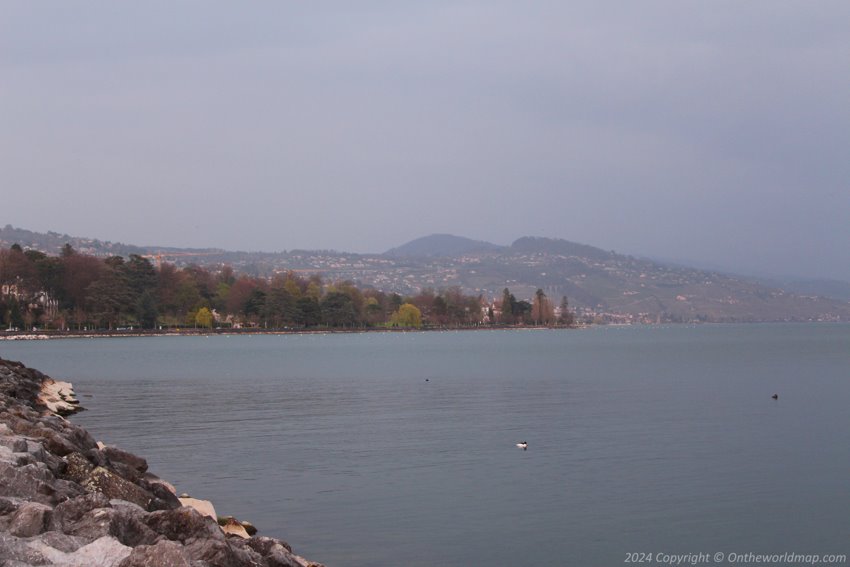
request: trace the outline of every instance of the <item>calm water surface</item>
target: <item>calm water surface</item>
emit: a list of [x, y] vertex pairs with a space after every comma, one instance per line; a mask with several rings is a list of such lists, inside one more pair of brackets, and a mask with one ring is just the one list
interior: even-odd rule
[[[74, 418], [98, 438], [147, 457], [152, 471], [194, 496], [213, 499], [218, 512], [253, 521], [263, 533], [289, 540], [297, 553], [335, 567], [375, 565], [622, 565], [627, 552], [850, 553], [850, 325], [754, 325], [738, 326], [596, 328], [578, 331], [519, 331], [280, 336], [129, 338], [0, 343], [0, 356], [20, 360], [55, 377], [72, 381], [87, 411]], [[514, 447], [522, 439], [530, 443], [527, 452]]]

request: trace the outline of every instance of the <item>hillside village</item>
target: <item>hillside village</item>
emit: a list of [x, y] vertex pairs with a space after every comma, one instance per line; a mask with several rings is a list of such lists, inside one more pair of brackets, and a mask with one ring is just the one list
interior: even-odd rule
[[325, 282], [348, 281], [359, 287], [408, 297], [429, 289], [438, 290], [456, 287], [466, 294], [481, 297], [485, 309], [496, 309], [504, 289], [508, 287], [515, 296], [530, 301], [539, 288], [556, 301], [565, 296], [579, 321], [601, 323], [753, 322], [760, 321], [850, 321], [850, 302], [813, 295], [801, 295], [733, 275], [659, 263], [562, 240], [525, 237], [506, 247], [443, 235], [422, 238], [382, 254], [359, 254], [331, 251], [234, 252], [212, 249], [156, 248], [124, 245], [49, 233], [45, 235], [8, 227], [0, 230], [0, 246], [6, 246], [14, 236], [22, 246], [56, 255], [63, 240], [97, 257], [139, 254], [157, 266], [164, 262], [179, 268], [196, 265], [215, 271], [229, 265], [236, 273], [269, 279], [291, 273], [301, 276], [320, 275]]

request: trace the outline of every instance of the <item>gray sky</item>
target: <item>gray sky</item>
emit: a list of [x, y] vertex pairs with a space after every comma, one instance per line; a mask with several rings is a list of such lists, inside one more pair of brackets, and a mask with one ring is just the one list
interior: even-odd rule
[[628, 253], [692, 260], [749, 273], [793, 274], [850, 279], [850, 1], [823, 1], [459, 2], [35, 2], [0, 2], [0, 223], [130, 243], [256, 250], [327, 248], [360, 252], [381, 251], [427, 233], [446, 232], [505, 244], [522, 235], [559, 237]]

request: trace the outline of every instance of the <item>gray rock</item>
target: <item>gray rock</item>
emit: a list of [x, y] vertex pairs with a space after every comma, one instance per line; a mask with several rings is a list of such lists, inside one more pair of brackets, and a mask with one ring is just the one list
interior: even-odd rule
[[173, 492], [170, 491], [166, 485], [158, 482], [152, 482], [142, 477], [138, 483], [142, 488], [147, 490], [156, 497], [156, 501], [151, 504], [150, 509], [162, 510], [175, 509], [182, 506], [180, 501]]
[[8, 565], [14, 562], [19, 562], [26, 565], [43, 565], [48, 564], [47, 559], [38, 551], [29, 546], [26, 541], [5, 533], [0, 533], [0, 556], [4, 561], [3, 566]]
[[0, 462], [0, 496], [12, 496], [43, 503], [51, 503], [51, 496], [56, 492], [45, 480], [44, 476], [37, 471], [24, 468], [19, 468], [4, 462]]
[[291, 553], [292, 550], [288, 543], [273, 538], [262, 536], [255, 536], [248, 539], [246, 544], [259, 553], [264, 556], [269, 554], [271, 550], [277, 546], [281, 546]]
[[45, 545], [65, 553], [71, 553], [90, 542], [84, 538], [72, 536], [56, 531], [48, 531], [36, 538]]
[[44, 463], [54, 475], [58, 475], [64, 472], [66, 465], [64, 461], [48, 452], [41, 443], [29, 440], [26, 442], [27, 446], [25, 451], [31, 455], [36, 461]]
[[84, 482], [95, 468], [83, 454], [77, 452], [73, 452], [64, 457], [66, 464], [64, 476], [67, 479], [80, 484]]
[[148, 470], [148, 465], [146, 460], [133, 454], [112, 446], [105, 446], [102, 451], [113, 465], [122, 465], [135, 472], [138, 478]]
[[282, 541], [267, 537], [259, 536], [261, 537], [253, 537], [246, 541], [246, 545], [262, 556], [268, 567], [303, 567], [303, 562], [291, 552], [291, 549], [287, 543]]
[[184, 507], [173, 510], [166, 510], [153, 512], [148, 515], [145, 521], [147, 526], [157, 533], [162, 535], [170, 540], [184, 543], [192, 539], [209, 539], [223, 541], [224, 535], [215, 521], [188, 507]]
[[115, 567], [131, 554], [131, 548], [124, 545], [114, 538], [106, 536], [100, 538], [70, 554], [59, 564], [63, 567]]
[[240, 549], [223, 540], [197, 539], [188, 543], [184, 548], [186, 555], [191, 559], [205, 562], [212, 567], [255, 567], [262, 564], [262, 560], [259, 555], [247, 549]]
[[86, 514], [95, 509], [108, 508], [111, 506], [108, 498], [100, 493], [89, 493], [68, 500], [57, 505], [54, 509], [52, 523], [52, 528], [62, 531], [66, 531], [74, 524], [82, 519]]
[[27, 452], [27, 441], [23, 437], [12, 435], [10, 436], [0, 436], [0, 445], [9, 449], [14, 453]]
[[25, 538], [34, 536], [45, 532], [50, 524], [53, 509], [49, 506], [34, 502], [26, 502], [19, 507], [13, 517], [9, 527], [9, 533], [12, 535]]
[[124, 545], [131, 547], [144, 544], [149, 545], [158, 541], [161, 537], [145, 524], [145, 512], [137, 512], [125, 509], [121, 510], [113, 508], [98, 508], [90, 511], [64, 531], [69, 534], [86, 538], [90, 540], [108, 536], [113, 537]]
[[0, 516], [10, 514], [16, 511], [21, 503], [20, 499], [11, 497], [0, 497]]
[[110, 499], [120, 499], [135, 503], [147, 510], [154, 498], [154, 496], [133, 483], [102, 467], [96, 467], [92, 471], [82, 485], [89, 491], [101, 492]]
[[192, 567], [190, 560], [184, 552], [183, 546], [178, 543], [167, 540], [163, 540], [151, 546], [140, 546], [133, 549], [132, 553], [119, 564], [119, 567]]

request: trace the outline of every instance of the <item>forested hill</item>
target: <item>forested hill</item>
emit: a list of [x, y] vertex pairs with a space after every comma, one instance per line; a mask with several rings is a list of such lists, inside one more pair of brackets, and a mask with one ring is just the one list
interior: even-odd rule
[[[556, 302], [565, 295], [579, 316], [592, 321], [627, 322], [850, 321], [850, 303], [841, 297], [826, 297], [818, 291], [833, 289], [836, 285], [804, 288], [759, 282], [745, 277], [646, 260], [564, 240], [535, 237], [520, 238], [508, 247], [449, 235], [434, 235], [413, 241], [382, 254], [358, 254], [331, 251], [237, 252], [130, 246], [49, 233], [45, 235], [8, 227], [0, 230], [0, 246], [7, 247], [18, 242], [24, 249], [33, 248], [55, 255], [67, 241], [80, 252], [99, 256], [143, 254], [155, 264], [172, 264], [179, 268], [195, 264], [215, 272], [227, 264], [237, 273], [265, 279], [291, 270], [302, 275], [319, 274], [325, 282], [349, 281], [363, 289], [371, 289], [413, 297], [428, 288], [435, 290], [455, 288], [464, 293], [494, 300], [501, 297], [506, 287], [519, 299], [531, 300], [539, 288]], [[270, 243], [270, 247], [285, 247], [285, 243]]]

